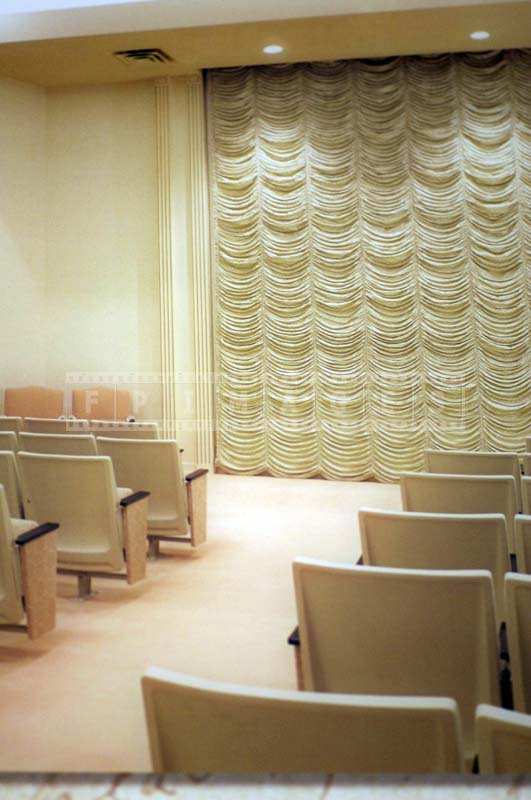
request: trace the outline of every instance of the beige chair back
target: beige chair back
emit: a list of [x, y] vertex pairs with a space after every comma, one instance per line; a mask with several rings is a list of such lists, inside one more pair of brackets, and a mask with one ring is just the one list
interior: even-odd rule
[[531, 716], [482, 704], [476, 710], [476, 734], [479, 747], [479, 768], [481, 774], [503, 774], [522, 775], [531, 771]]
[[79, 419], [55, 419], [33, 418], [26, 417], [24, 421], [26, 431], [32, 433], [59, 435], [72, 434], [77, 435], [85, 433], [89, 433], [87, 420]]
[[454, 701], [442, 698], [381, 697], [329, 694], [251, 688], [199, 679], [151, 667], [141, 681], [154, 772], [217, 773], [386, 773], [463, 772], [463, 760], [458, 712]]
[[502, 514], [481, 515], [435, 514], [423, 513], [384, 511], [362, 508], [359, 512], [359, 523], [362, 548], [363, 564], [367, 566], [430, 570], [486, 570], [492, 574], [495, 594], [498, 625], [505, 620], [504, 589], [505, 574], [510, 568], [505, 519]]
[[14, 416], [0, 416], [0, 431], [4, 431], [18, 433], [23, 429], [23, 421], [22, 417]]
[[531, 453], [531, 436], [525, 438], [525, 445], [526, 451], [527, 453]]
[[0, 624], [18, 624], [24, 615], [19, 583], [16, 577], [16, 560], [18, 556], [14, 549], [13, 539], [14, 538], [5, 491], [0, 480]]
[[21, 474], [26, 513], [41, 524], [47, 520], [52, 519], [60, 524], [58, 539], [58, 562], [63, 568], [86, 570], [119, 571], [124, 565], [122, 532], [117, 493], [111, 461], [107, 457], [64, 456], [19, 452], [18, 458]]
[[527, 714], [531, 714], [531, 576], [509, 573], [505, 578], [506, 589], [507, 629], [513, 689], [514, 705], [515, 709]]
[[442, 474], [498, 475], [511, 475], [515, 480], [517, 503], [518, 510], [522, 510], [522, 504], [520, 480], [521, 474], [518, 453], [502, 452], [504, 453], [484, 452], [457, 451], [427, 450], [425, 454], [428, 472]]
[[531, 574], [531, 515], [517, 515], [515, 518], [515, 549], [517, 561], [517, 568], [519, 573], [524, 573]]
[[470, 760], [475, 752], [474, 729], [474, 710], [479, 702], [499, 703], [498, 668], [498, 639], [495, 619], [492, 576], [486, 571], [443, 571], [409, 570], [353, 566], [296, 558], [293, 567], [301, 646], [302, 677], [305, 689], [310, 691], [370, 694], [443, 696], [455, 699], [460, 709], [466, 758]]
[[18, 450], [18, 446], [17, 433], [10, 431], [0, 431], [0, 451], [8, 451], [15, 452]]
[[157, 423], [147, 422], [139, 422], [131, 423], [115, 421], [97, 420], [92, 420], [91, 425], [91, 430], [97, 437], [110, 438], [143, 439], [159, 439], [159, 432]]
[[150, 492], [148, 518], [148, 530], [165, 530], [170, 536], [173, 531], [182, 535], [187, 533], [187, 501], [178, 446], [174, 440], [131, 440], [115, 438], [97, 438], [99, 453], [112, 458], [116, 479], [119, 485], [130, 487], [132, 491], [146, 490]]
[[0, 451], [0, 482], [4, 487], [10, 517], [15, 518], [21, 518], [24, 516], [23, 511], [23, 501], [21, 489], [19, 473], [15, 454], [11, 451]]
[[521, 483], [522, 487], [523, 513], [526, 515], [531, 515], [531, 477], [522, 477]]
[[402, 473], [400, 480], [403, 510], [407, 511], [452, 514], [504, 514], [506, 522], [509, 551], [514, 554], [514, 517], [517, 512], [516, 485], [513, 476], [486, 476], [422, 473]]
[[522, 456], [523, 474], [529, 478], [531, 475], [531, 453], [527, 453]]
[[53, 434], [19, 433], [20, 449], [26, 452], [42, 453], [64, 455], [82, 455], [93, 456], [97, 455], [97, 450], [95, 437], [91, 434], [85, 435]]

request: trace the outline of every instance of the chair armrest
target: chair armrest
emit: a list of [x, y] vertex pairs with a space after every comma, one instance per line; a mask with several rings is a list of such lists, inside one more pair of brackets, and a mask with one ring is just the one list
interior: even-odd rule
[[124, 498], [120, 501], [120, 505], [125, 508], [146, 498], [150, 496], [151, 493], [147, 491], [138, 491]]
[[34, 528], [29, 531], [18, 536], [14, 543], [20, 546], [23, 546], [41, 537], [58, 529], [60, 525], [57, 523], [45, 523]]
[[198, 469], [193, 472], [188, 474], [185, 478], [186, 482], [191, 482], [207, 474], [208, 474], [209, 470], [207, 469]]

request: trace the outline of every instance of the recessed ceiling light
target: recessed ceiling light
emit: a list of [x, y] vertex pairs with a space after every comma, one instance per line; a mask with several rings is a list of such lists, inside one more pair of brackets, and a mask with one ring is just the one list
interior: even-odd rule
[[274, 55], [282, 53], [284, 49], [281, 45], [275, 44], [271, 44], [264, 47], [263, 50], [264, 53], [270, 55]]
[[485, 40], [490, 38], [490, 33], [486, 31], [485, 31], [477, 30], [479, 31], [475, 31], [470, 34], [470, 38], [474, 40]]

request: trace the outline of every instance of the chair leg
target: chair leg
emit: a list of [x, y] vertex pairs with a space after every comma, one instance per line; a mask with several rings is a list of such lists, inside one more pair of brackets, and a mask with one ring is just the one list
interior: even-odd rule
[[92, 592], [91, 575], [86, 573], [81, 573], [77, 575], [78, 581], [78, 596], [80, 599], [84, 599], [90, 596]]
[[53, 532], [30, 542], [19, 548], [22, 590], [27, 621], [28, 637], [33, 640], [52, 630], [55, 626], [56, 616], [57, 551], [57, 533]]
[[206, 541], [207, 537], [207, 473], [202, 476], [187, 482], [188, 503], [191, 533], [191, 543], [193, 547], [198, 546]]
[[160, 543], [159, 539], [149, 538], [148, 552], [148, 556], [150, 560], [155, 560], [159, 557], [160, 551]]
[[147, 538], [148, 496], [138, 501], [122, 508], [124, 540], [126, 559], [127, 583], [133, 584], [145, 578], [147, 557]]

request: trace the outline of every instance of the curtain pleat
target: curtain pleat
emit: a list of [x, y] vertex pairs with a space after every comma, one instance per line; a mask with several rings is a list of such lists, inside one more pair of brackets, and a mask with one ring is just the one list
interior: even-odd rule
[[525, 433], [531, 428], [530, 388], [531, 200], [531, 52], [514, 51], [216, 70], [208, 74], [209, 145], [216, 287], [217, 464], [230, 472], [330, 478], [393, 480], [401, 470], [423, 469], [425, 448], [522, 451]]

